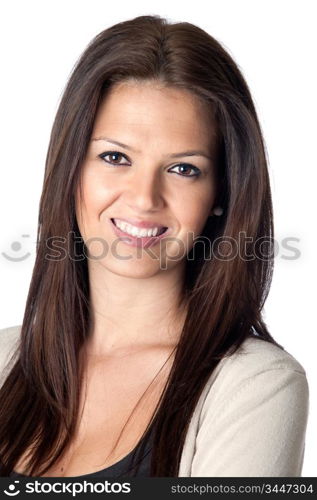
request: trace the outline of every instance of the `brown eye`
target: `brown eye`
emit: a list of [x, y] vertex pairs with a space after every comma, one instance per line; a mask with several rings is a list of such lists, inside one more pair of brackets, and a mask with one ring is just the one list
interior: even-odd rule
[[[99, 157], [105, 160], [106, 163], [109, 163], [115, 165], [126, 165], [126, 163], [121, 163], [120, 161], [122, 158], [127, 159], [126, 156], [121, 153], [117, 151], [107, 151], [109, 152], [102, 153]], [[109, 159], [106, 159], [106, 157], [109, 157]]]
[[[201, 173], [200, 169], [190, 164], [182, 163], [171, 168], [176, 168], [180, 169], [180, 172], [177, 174], [185, 177], [195, 177], [200, 175]], [[195, 173], [191, 174], [190, 175], [190, 171], [192, 171]]]

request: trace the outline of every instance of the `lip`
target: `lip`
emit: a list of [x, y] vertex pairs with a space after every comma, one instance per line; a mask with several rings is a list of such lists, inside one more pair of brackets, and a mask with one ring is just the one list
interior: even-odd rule
[[140, 228], [145, 228], [149, 229], [152, 228], [157, 227], [160, 229], [167, 226], [154, 222], [141, 220], [139, 219], [126, 218], [116, 217], [112, 218], [114, 219], [118, 219]]
[[[147, 248], [158, 243], [162, 239], [171, 232], [171, 228], [167, 228], [165, 232], [158, 236], [146, 237], [140, 237], [129, 235], [118, 228], [110, 218], [109, 220], [111, 225], [113, 229], [115, 234], [119, 237], [122, 242], [130, 246], [136, 247]], [[150, 227], [167, 227], [165, 226], [152, 226]], [[121, 219], [127, 221], [129, 219]], [[146, 227], [144, 226], [138, 226], [141, 227]]]

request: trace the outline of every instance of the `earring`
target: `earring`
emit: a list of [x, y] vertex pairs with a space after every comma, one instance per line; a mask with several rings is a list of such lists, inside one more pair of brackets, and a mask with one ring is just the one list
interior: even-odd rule
[[223, 213], [223, 208], [219, 206], [215, 207], [213, 210], [213, 214], [217, 216], [221, 216]]

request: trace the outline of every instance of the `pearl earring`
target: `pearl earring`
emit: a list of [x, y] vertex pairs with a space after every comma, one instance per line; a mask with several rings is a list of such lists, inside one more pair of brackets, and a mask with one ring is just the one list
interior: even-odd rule
[[213, 210], [213, 214], [217, 216], [221, 216], [223, 213], [223, 208], [219, 206], [215, 207]]

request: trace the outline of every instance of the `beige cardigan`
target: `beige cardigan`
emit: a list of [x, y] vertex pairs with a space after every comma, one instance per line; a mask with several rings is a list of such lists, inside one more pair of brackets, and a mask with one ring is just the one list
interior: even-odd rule
[[[190, 422], [180, 462], [179, 477], [297, 477], [301, 476], [304, 453], [309, 397], [307, 380], [303, 367], [288, 353], [271, 344], [256, 338], [248, 338], [234, 355], [222, 360], [210, 377], [201, 395]], [[9, 371], [8, 358], [19, 341], [20, 325], [0, 330], [0, 386]]]

